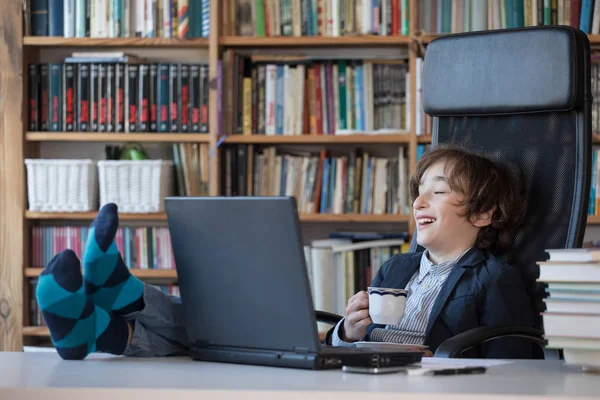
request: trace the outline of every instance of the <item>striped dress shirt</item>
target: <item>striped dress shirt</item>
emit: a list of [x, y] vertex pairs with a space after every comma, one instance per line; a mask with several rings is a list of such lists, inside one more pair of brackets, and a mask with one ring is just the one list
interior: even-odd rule
[[[457, 262], [469, 249], [454, 259], [434, 265], [429, 259], [427, 249], [422, 256], [419, 269], [411, 278], [406, 287], [408, 293], [405, 310], [405, 314], [399, 325], [388, 325], [384, 328], [374, 328], [370, 335], [370, 341], [402, 343], [420, 345], [424, 344], [426, 329], [431, 311], [444, 282]], [[336, 326], [332, 336], [332, 346], [353, 346], [352, 343], [341, 341], [339, 334], [339, 330], [343, 320]]]

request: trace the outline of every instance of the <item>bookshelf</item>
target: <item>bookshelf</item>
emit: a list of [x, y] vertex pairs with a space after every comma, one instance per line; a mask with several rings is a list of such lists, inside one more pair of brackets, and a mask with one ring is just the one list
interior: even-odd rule
[[189, 48], [193, 49], [209, 47], [209, 39], [203, 38], [182, 39], [168, 38], [73, 38], [55, 37], [27, 36], [23, 38], [23, 48], [74, 48], [83, 47], [106, 48], [142, 47], [163, 48]]
[[[418, 0], [409, 0], [409, 36], [364, 36], [360, 35], [333, 37], [323, 36], [265, 37], [232, 36], [225, 33], [221, 15], [224, 1], [210, 0], [210, 38], [179, 39], [163, 38], [76, 38], [23, 36], [21, 0], [7, 0], [4, 11], [0, 17], [0, 127], [0, 171], [11, 171], [0, 178], [0, 292], [0, 309], [3, 322], [0, 326], [0, 350], [21, 350], [24, 337], [47, 337], [48, 333], [46, 328], [28, 326], [28, 279], [39, 275], [41, 268], [32, 268], [29, 251], [31, 227], [44, 223], [89, 223], [95, 216], [96, 212], [78, 213], [42, 213], [27, 210], [26, 182], [23, 158], [39, 157], [43, 146], [54, 143], [75, 142], [85, 147], [99, 143], [136, 141], [145, 143], [166, 144], [181, 142], [206, 143], [213, 149], [219, 140], [216, 129], [220, 122], [217, 110], [217, 65], [224, 52], [229, 49], [246, 52], [283, 49], [289, 51], [329, 50], [335, 55], [335, 50], [372, 49], [405, 49], [407, 53], [407, 65], [410, 72], [409, 91], [413, 95], [417, 88], [415, 72], [420, 43], [425, 45], [441, 35], [423, 33], [419, 27]], [[100, 51], [131, 50], [161, 55], [204, 52], [207, 56], [211, 86], [209, 93], [209, 112], [210, 130], [209, 134], [172, 133], [30, 132], [27, 123], [27, 66], [30, 61], [37, 61], [53, 54], [96, 49]], [[417, 145], [431, 143], [431, 137], [416, 135], [414, 129], [383, 134], [325, 135], [300, 134], [291, 136], [241, 135], [228, 135], [223, 143], [284, 146], [295, 145], [312, 147], [346, 145], [404, 146], [407, 150], [409, 171], [413, 171], [417, 160]], [[300, 220], [307, 223], [406, 224], [411, 234], [415, 226], [411, 217], [401, 214], [329, 214], [301, 213]], [[214, 195], [220, 194], [220, 166], [222, 152], [218, 150], [210, 160], [209, 194]], [[167, 221], [164, 213], [149, 214], [120, 214], [120, 220], [135, 223]], [[145, 279], [176, 279], [175, 270], [133, 270], [135, 275]], [[416, 104], [415, 95], [408, 98], [410, 124], [414, 127]], [[600, 35], [590, 35], [591, 44], [600, 45]], [[591, 216], [588, 220], [590, 224], [600, 224], [600, 217]], [[593, 135], [594, 143], [600, 143], [600, 135]]]
[[103, 133], [81, 132], [26, 132], [25, 139], [28, 142], [63, 142], [67, 141], [86, 142], [145, 142], [149, 143], [160, 142], [166, 143], [175, 142], [184, 142], [207, 143], [210, 141], [210, 136], [206, 134], [174, 133], [163, 134], [157, 133], [147, 134], [149, 133]]

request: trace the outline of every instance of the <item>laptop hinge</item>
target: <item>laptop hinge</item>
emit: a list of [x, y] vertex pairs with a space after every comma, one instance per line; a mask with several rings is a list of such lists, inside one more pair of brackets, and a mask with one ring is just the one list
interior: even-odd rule
[[294, 347], [294, 352], [304, 354], [308, 354], [309, 352], [308, 347], [301, 346], [298, 346]]

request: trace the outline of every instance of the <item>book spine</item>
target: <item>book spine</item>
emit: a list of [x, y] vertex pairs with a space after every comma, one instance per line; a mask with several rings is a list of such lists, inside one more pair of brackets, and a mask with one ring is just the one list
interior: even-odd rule
[[64, 37], [75, 37], [75, 17], [76, 19], [75, 12], [75, 0], [64, 0], [64, 10], [63, 8], [64, 13], [63, 17], [64, 21]]
[[75, 7], [75, 37], [86, 37], [86, 29], [87, 23], [86, 19], [90, 12], [87, 9], [88, 2], [85, 0], [76, 0]]
[[157, 64], [151, 64], [150, 67], [149, 90], [149, 124], [150, 132], [157, 132], [157, 109], [158, 105], [157, 78]]
[[191, 132], [200, 132], [200, 94], [201, 90], [200, 69], [200, 65], [190, 65], [189, 91], [190, 111], [190, 128]]
[[40, 81], [39, 68], [38, 64], [30, 64], [29, 67], [28, 88], [29, 96], [29, 131], [36, 131], [40, 130], [39, 118], [40, 90]]
[[98, 105], [98, 132], [106, 132], [107, 124], [107, 83], [106, 68], [106, 64], [99, 64], [98, 69], [98, 85], [99, 91], [98, 98], [99, 102]]
[[50, 63], [49, 92], [50, 99], [49, 110], [49, 115], [50, 131], [58, 132], [62, 130], [62, 105], [63, 73], [63, 65], [58, 63]]
[[170, 123], [169, 118], [169, 64], [159, 64], [158, 69], [158, 79], [157, 90], [158, 110], [157, 114], [158, 128], [157, 127], [158, 132], [168, 132]]
[[115, 106], [116, 110], [115, 117], [115, 130], [118, 132], [125, 132], [125, 93], [126, 83], [125, 64], [115, 64]]
[[138, 95], [139, 65], [127, 65], [128, 83], [128, 96], [126, 97], [128, 104], [128, 122], [129, 132], [138, 132]]
[[132, 37], [132, 15], [134, 15], [133, 11], [131, 6], [132, 0], [121, 0], [122, 12], [121, 35], [123, 37]]
[[107, 90], [106, 97], [106, 132], [115, 132], [116, 112], [116, 98], [115, 94], [116, 90], [115, 64], [107, 64], [106, 69], [106, 83], [107, 81], [106, 90]]
[[189, 132], [190, 128], [189, 115], [190, 117], [190, 106], [189, 80], [189, 72], [190, 66], [186, 64], [182, 64], [180, 68], [180, 77], [178, 81], [180, 96], [178, 97], [179, 101], [178, 107], [180, 119], [180, 128], [181, 132]]
[[180, 94], [178, 91], [179, 87], [178, 83], [179, 77], [179, 64], [170, 64], [169, 83], [169, 106], [170, 132], [180, 132], [179, 126], [178, 105], [178, 101]]
[[48, 36], [48, 17], [49, 19], [48, 10], [48, 0], [31, 0], [31, 34], [34, 36]]
[[[151, 38], [156, 36], [154, 20], [155, 15], [155, 11], [154, 4], [153, 0], [145, 0], [144, 15], [145, 19], [144, 20], [144, 29], [145, 29], [143, 37]], [[142, 1], [144, 0], [139, 0]]]
[[178, 28], [176, 33], [179, 38], [183, 39], [189, 37], [189, 9], [188, 0], [177, 0], [178, 15]]
[[47, 131], [49, 127], [48, 119], [49, 97], [49, 64], [40, 64], [40, 98], [41, 102], [40, 111], [40, 131]]
[[266, 116], [265, 111], [265, 85], [266, 65], [259, 65], [257, 69], [258, 69], [257, 77], [258, 97], [257, 103], [258, 103], [256, 107], [258, 108], [257, 115], [258, 120], [256, 133], [261, 134], [265, 134], [265, 120]]
[[76, 90], [76, 75], [75, 71], [76, 67], [74, 64], [65, 64], [65, 110], [65, 131], [74, 131], [76, 126], [75, 122], [76, 106], [75, 96]]
[[258, 71], [256, 67], [253, 67], [251, 71], [251, 99], [250, 103], [251, 119], [251, 133], [253, 134], [257, 132], [258, 124], [258, 79], [257, 80]]
[[209, 129], [209, 65], [202, 65], [200, 69], [201, 88], [202, 88], [200, 108], [200, 133], [208, 133]]
[[60, 37], [64, 36], [64, 4], [63, 0], [48, 0], [48, 36], [56, 36]]
[[283, 128], [284, 124], [284, 100], [285, 102], [284, 95], [284, 65], [278, 65], [277, 68], [276, 82], [275, 105], [275, 135], [281, 135], [285, 133]]
[[243, 98], [242, 117], [243, 131], [241, 132], [245, 135], [251, 135], [252, 131], [252, 92], [252, 82], [251, 78], [245, 77], [243, 80], [243, 87], [242, 94]]
[[135, 37], [145, 37], [145, 8], [146, 0], [136, 0], [135, 15]]
[[90, 112], [91, 110], [90, 120], [91, 132], [98, 132], [99, 124], [98, 110], [99, 106], [99, 64], [91, 64], [90, 67]]
[[81, 132], [85, 132], [89, 130], [90, 99], [90, 73], [89, 64], [82, 63], [77, 65], [77, 85], [76, 83], [77, 91], [77, 130]]
[[141, 132], [149, 132], [149, 108], [150, 96], [149, 79], [150, 81], [149, 65], [144, 64], [139, 66], [139, 72], [138, 103], [137, 108], [138, 114], [137, 118], [138, 122], [138, 130]]
[[206, 37], [205, 38], [209, 37], [210, 31], [210, 0], [202, 0], [202, 10], [201, 14], [202, 22], [202, 32], [201, 30], [202, 37]]

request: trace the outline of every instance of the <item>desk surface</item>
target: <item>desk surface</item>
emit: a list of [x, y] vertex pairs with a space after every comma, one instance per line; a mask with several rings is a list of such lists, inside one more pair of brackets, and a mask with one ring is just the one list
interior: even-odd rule
[[325, 371], [314, 371], [193, 361], [188, 358], [143, 359], [95, 355], [83, 361], [63, 361], [54, 353], [22, 353], [0, 352], [0, 399], [79, 399], [93, 400], [103, 398], [135, 400], [160, 400], [221, 398], [226, 399], [240, 398], [253, 399], [309, 398], [314, 399], [329, 398], [333, 395], [347, 399], [383, 399], [409, 393], [412, 399], [436, 398], [453, 399], [576, 398], [600, 398], [600, 374], [586, 373], [557, 361], [517, 361], [490, 367], [484, 375], [440, 376], [407, 376], [403, 374], [367, 375], [345, 373], [339, 370]]

